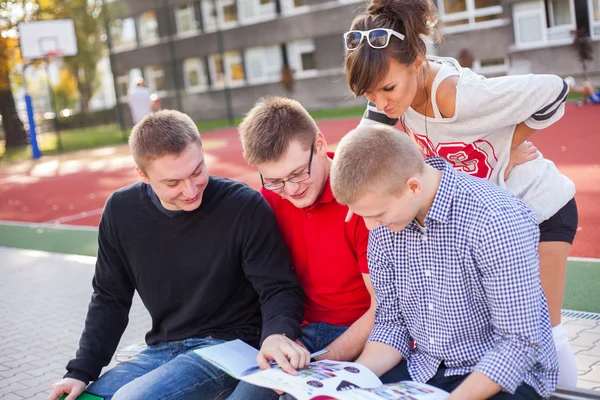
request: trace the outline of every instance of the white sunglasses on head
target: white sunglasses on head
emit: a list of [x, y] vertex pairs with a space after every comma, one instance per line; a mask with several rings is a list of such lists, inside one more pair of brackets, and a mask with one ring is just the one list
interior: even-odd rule
[[392, 35], [403, 41], [406, 36], [391, 29], [383, 28], [378, 28], [376, 29], [372, 29], [367, 31], [353, 30], [344, 33], [344, 41], [346, 50], [354, 50], [359, 46], [364, 36], [366, 37], [369, 45], [376, 49], [381, 49], [387, 47]]

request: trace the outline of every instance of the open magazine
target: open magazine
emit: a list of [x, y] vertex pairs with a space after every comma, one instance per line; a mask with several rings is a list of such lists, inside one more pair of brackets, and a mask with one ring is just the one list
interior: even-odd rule
[[338, 400], [353, 399], [421, 400], [443, 400], [448, 397], [448, 393], [431, 386], [415, 382], [401, 382], [393, 384], [383, 385], [374, 373], [364, 366], [355, 363], [324, 360], [312, 362], [305, 368], [299, 369], [297, 376], [290, 375], [277, 366], [261, 371], [256, 365], [255, 359], [257, 350], [240, 341], [236, 340], [207, 348], [195, 350], [198, 355], [235, 378], [255, 385], [285, 392], [293, 396], [298, 400], [317, 400], [334, 399]]

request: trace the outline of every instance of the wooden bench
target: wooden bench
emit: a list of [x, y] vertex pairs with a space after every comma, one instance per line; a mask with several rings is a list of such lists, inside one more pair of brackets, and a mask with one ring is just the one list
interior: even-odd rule
[[549, 400], [581, 400], [596, 399], [600, 399], [600, 391], [594, 391], [585, 389], [575, 388], [567, 388], [557, 387], [557, 389], [553, 396]]

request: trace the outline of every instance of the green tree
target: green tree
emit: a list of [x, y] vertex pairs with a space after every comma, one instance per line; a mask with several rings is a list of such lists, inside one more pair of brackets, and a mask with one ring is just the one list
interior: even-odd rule
[[0, 0], [0, 113], [6, 137], [6, 148], [22, 146], [28, 143], [27, 137], [22, 121], [18, 118], [13, 94], [11, 90], [11, 77], [14, 72], [14, 68], [19, 56], [17, 26], [19, 22], [63, 18], [72, 18], [75, 24], [78, 48], [78, 56], [67, 57], [64, 61], [77, 81], [77, 86], [82, 110], [87, 110], [89, 101], [98, 85], [96, 77], [98, 61], [102, 58], [103, 45], [101, 40], [102, 26], [100, 16], [103, 0]]
[[79, 97], [78, 95], [77, 80], [67, 68], [62, 68], [59, 74], [59, 82], [55, 85], [52, 88], [54, 95], [57, 110], [60, 110], [68, 108], [73, 108], [77, 102]]
[[103, 0], [45, 0], [40, 2], [38, 13], [41, 19], [64, 18], [73, 18], [77, 39], [78, 55], [65, 58], [64, 65], [68, 67], [72, 75], [76, 78], [81, 110], [86, 112], [89, 108], [89, 101], [99, 86], [99, 81], [97, 77], [97, 65], [103, 55], [104, 46], [101, 37], [103, 32], [101, 16]]
[[24, 126], [17, 113], [14, 97], [11, 89], [11, 80], [16, 62], [19, 61], [20, 53], [14, 25], [17, 20], [14, 16], [13, 4], [9, 2], [0, 1], [0, 110], [0, 114], [2, 118], [2, 124], [5, 135], [5, 145], [7, 149], [26, 145], [28, 141]]

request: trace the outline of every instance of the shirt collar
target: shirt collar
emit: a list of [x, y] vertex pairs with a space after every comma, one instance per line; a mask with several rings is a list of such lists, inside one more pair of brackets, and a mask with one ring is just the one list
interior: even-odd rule
[[[330, 177], [328, 176], [324, 187], [320, 195], [310, 207], [311, 209], [320, 204], [325, 204], [330, 203], [335, 200], [331, 187], [330, 182]], [[333, 160], [334, 154], [333, 152], [328, 152], [327, 156]]]
[[435, 197], [431, 207], [427, 214], [426, 218], [436, 220], [443, 223], [447, 223], [448, 219], [448, 216], [456, 188], [456, 176], [457, 172], [453, 169], [451, 165], [442, 158], [436, 156], [425, 159], [425, 162], [430, 166], [438, 170], [442, 171], [442, 177]]

